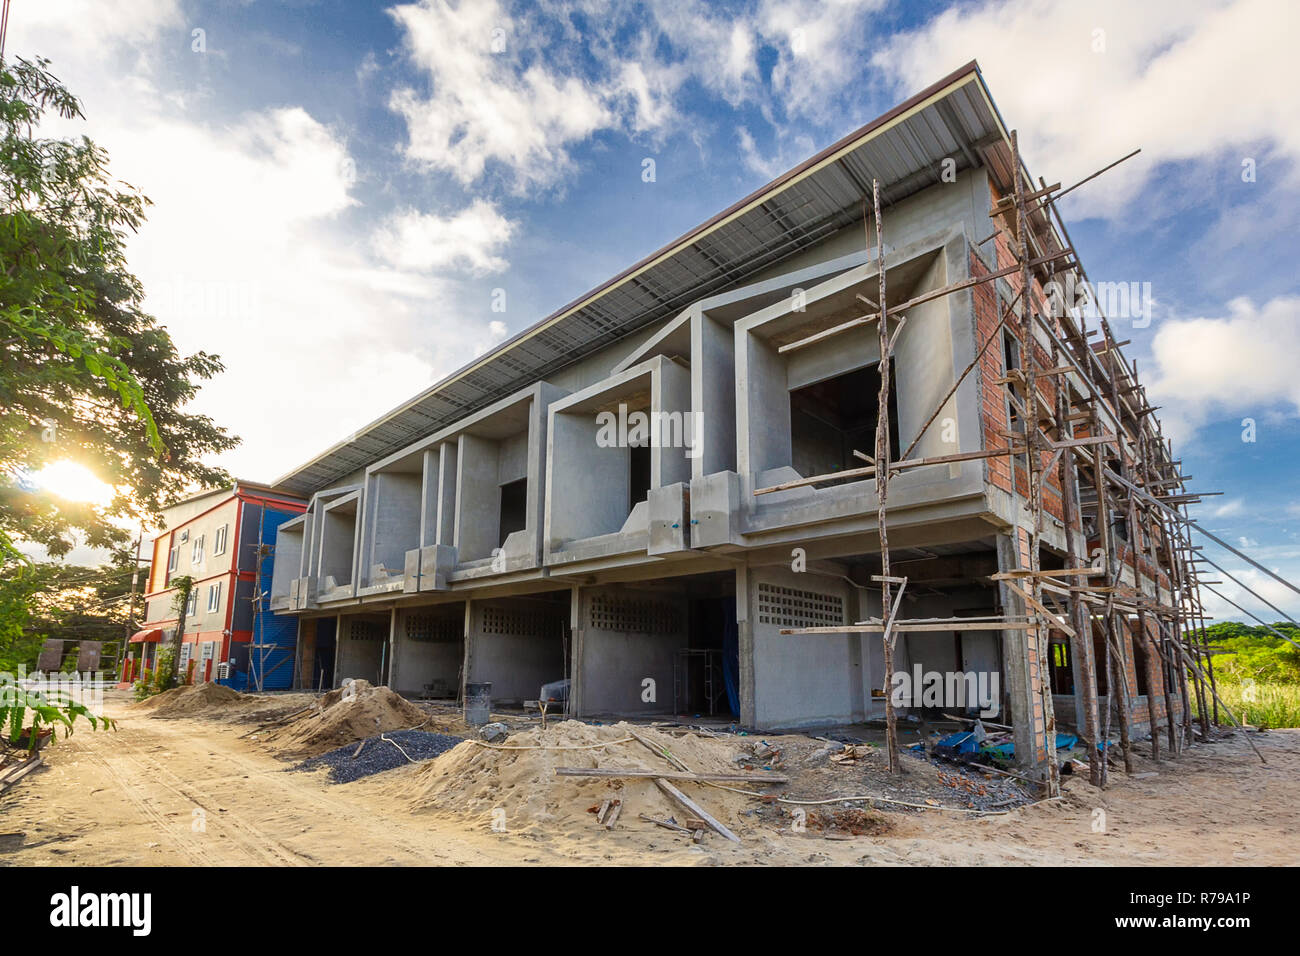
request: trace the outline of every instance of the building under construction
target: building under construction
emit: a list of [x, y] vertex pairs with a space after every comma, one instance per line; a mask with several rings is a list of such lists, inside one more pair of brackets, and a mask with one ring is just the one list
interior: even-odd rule
[[[1193, 500], [1116, 329], [1085, 295], [1089, 279], [1054, 204], [1069, 188], [1030, 175], [975, 63], [968, 64], [275, 482], [276, 489], [311, 499], [305, 514], [278, 527], [271, 608], [299, 618], [298, 683], [314, 687], [362, 677], [409, 695], [453, 698], [486, 681], [495, 701], [536, 701], [547, 684], [577, 717], [679, 713], [726, 716], [759, 730], [883, 721], [892, 742], [898, 717], [978, 714], [1013, 727], [1016, 759], [1054, 788], [1056, 727], [1069, 724], [1087, 744], [1179, 751], [1192, 740], [1192, 715], [1214, 709], [1208, 656], [1184, 636], [1203, 629], [1186, 507]], [[886, 675], [931, 673], [968, 688], [983, 674], [988, 699], [899, 698]]]

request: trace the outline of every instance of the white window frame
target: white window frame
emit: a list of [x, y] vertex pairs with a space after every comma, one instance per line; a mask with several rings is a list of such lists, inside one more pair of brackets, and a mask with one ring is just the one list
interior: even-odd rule
[[181, 652], [179, 666], [182, 671], [187, 667], [192, 655], [193, 643], [187, 642], [183, 642], [181, 646]]
[[222, 586], [222, 582], [219, 581], [208, 587], [207, 604], [207, 611], [210, 613], [219, 610], [221, 597]]
[[177, 570], [179, 559], [179, 545], [170, 547], [167, 567], [167, 571], [171, 573]]
[[197, 566], [202, 564], [204, 559], [204, 548], [205, 536], [201, 535], [194, 540], [192, 551], [192, 565]]
[[202, 643], [200, 646], [201, 660], [206, 661], [212, 660], [215, 655], [215, 642], [208, 641]]
[[213, 549], [212, 554], [216, 556], [224, 554], [226, 550], [228, 533], [228, 523], [217, 529], [214, 533]]
[[187, 618], [192, 618], [196, 615], [197, 609], [197, 590], [191, 590], [187, 600], [186, 613]]

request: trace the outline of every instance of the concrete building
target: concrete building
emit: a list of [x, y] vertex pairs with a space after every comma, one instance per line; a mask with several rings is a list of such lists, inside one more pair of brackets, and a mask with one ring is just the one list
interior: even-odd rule
[[[873, 450], [881, 375], [877, 329], [868, 323], [829, 334], [868, 311], [877, 283], [876, 250], [864, 240], [864, 208], [878, 179], [883, 194], [889, 307], [1008, 267], [1011, 235], [992, 210], [1013, 188], [1010, 138], [976, 66], [970, 63], [276, 481], [275, 488], [310, 499], [304, 514], [279, 526], [271, 607], [301, 620], [305, 682], [334, 684], [350, 676], [385, 682], [401, 693], [453, 697], [466, 682], [490, 681], [497, 701], [533, 700], [544, 683], [568, 678], [576, 715], [731, 714], [745, 726], [766, 729], [846, 724], [882, 716], [886, 683], [880, 636], [850, 631], [783, 635], [782, 629], [844, 626], [882, 616], [876, 488], [855, 452]], [[894, 573], [908, 575], [907, 618], [997, 617], [1021, 605], [997, 574], [1027, 566], [1029, 514], [1023, 464], [1010, 455], [941, 462], [902, 470], [889, 482], [889, 539]], [[1018, 339], [1010, 332], [981, 352], [1004, 310], [1015, 311], [1015, 276], [1009, 275], [910, 306], [891, 362], [892, 455], [924, 460], [1004, 448], [1019, 426], [1002, 381], [1017, 364]], [[1020, 630], [954, 630], [902, 635], [896, 670], [994, 674], [994, 719], [1015, 724], [1021, 754], [1039, 752], [1046, 729], [1040, 663], [1051, 654], [1055, 712], [1064, 723], [1083, 718], [1073, 687], [1081, 661], [1061, 632], [1039, 648]], [[1063, 567], [1067, 546], [1059, 485], [1046, 480], [1042, 567]], [[1157, 663], [1132, 668], [1131, 699], [1148, 706], [1147, 680], [1166, 681]], [[1125, 568], [1125, 580], [1140, 590], [1155, 587], [1162, 572]]]
[[254, 597], [270, 590], [274, 569], [276, 532], [281, 523], [305, 511], [306, 501], [253, 482], [237, 481], [232, 487], [209, 490], [174, 504], [164, 510], [164, 531], [152, 542], [152, 559], [146, 588], [144, 626], [130, 640], [133, 677], [156, 662], [158, 648], [173, 641], [178, 621], [173, 580], [184, 575], [193, 579], [181, 648], [180, 674], [192, 683], [218, 679], [223, 661], [230, 667], [220, 682], [241, 690], [257, 686], [259, 673], [265, 690], [290, 687], [295, 673], [296, 623], [273, 615], [265, 604], [255, 606]]

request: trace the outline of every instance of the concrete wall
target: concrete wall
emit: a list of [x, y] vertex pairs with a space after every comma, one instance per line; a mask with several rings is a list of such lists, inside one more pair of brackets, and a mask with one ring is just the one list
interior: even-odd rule
[[730, 325], [699, 314], [698, 310], [692, 326], [692, 408], [700, 414], [698, 420], [703, 430], [697, 439], [699, 451], [692, 463], [692, 478], [736, 469], [736, 412], [734, 378], [734, 334]]
[[[673, 707], [673, 664], [676, 651], [688, 645], [688, 604], [686, 596], [629, 587], [590, 587], [581, 590], [581, 660], [582, 678], [581, 715], [607, 714], [670, 713]], [[646, 679], [654, 681], [652, 689], [645, 686]], [[643, 699], [653, 691], [653, 699]]]
[[320, 575], [323, 587], [325, 578], [333, 578], [336, 586], [341, 588], [352, 583], [354, 579], [354, 561], [358, 521], [356, 505], [354, 501], [323, 509], [321, 520]]
[[[401, 609], [397, 612], [390, 685], [396, 692], [411, 698], [423, 697], [430, 692], [437, 696], [456, 696], [460, 684], [459, 675], [463, 663], [465, 614], [463, 602], [450, 604]], [[426, 686], [430, 684], [440, 684], [427, 693]]]
[[463, 434], [459, 437], [455, 544], [460, 562], [490, 557], [494, 548], [499, 545], [500, 491], [498, 477], [500, 470], [499, 443], [470, 434]]
[[[364, 679], [373, 683], [382, 683], [381, 664], [386, 667], [386, 649], [388, 642], [388, 621], [375, 616], [366, 617], [342, 615], [339, 620], [336, 648], [335, 669], [335, 687], [339, 686], [345, 678]], [[354, 636], [354, 628], [367, 630], [379, 637], [370, 639], [359, 639]]]
[[585, 410], [571, 414], [555, 413], [551, 416], [548, 459], [549, 489], [545, 539], [547, 549], [560, 549], [566, 542], [619, 531], [628, 515], [629, 475], [630, 450], [626, 447], [599, 447], [597, 443], [598, 424], [595, 415]]
[[296, 519], [289, 523], [282, 524], [277, 530], [275, 538], [274, 564], [272, 575], [272, 600], [288, 597], [292, 580], [300, 576], [300, 569], [302, 564], [304, 543], [304, 522]]
[[534, 598], [478, 599], [470, 603], [467, 682], [491, 682], [493, 701], [517, 703], [537, 699], [542, 684], [564, 678], [565, 673], [564, 639], [568, 623], [568, 605]]
[[370, 476], [367, 486], [368, 552], [364, 572], [366, 583], [375, 583], [391, 574], [403, 572], [406, 551], [418, 547], [421, 523], [423, 473], [377, 472]]
[[752, 634], [752, 701], [755, 726], [766, 729], [861, 721], [868, 715], [870, 676], [863, 659], [870, 651], [863, 634], [780, 635], [781, 627], [828, 626], [858, 620], [859, 598], [854, 588], [843, 579], [809, 572], [797, 573], [781, 568], [757, 568], [748, 572], [748, 618]]
[[[630, 446], [650, 446], [650, 491], [690, 479], [692, 461], [688, 456], [695, 435], [691, 419], [692, 387], [690, 369], [659, 355], [626, 369], [598, 385], [553, 402], [549, 410], [546, 463], [547, 483], [544, 544], [547, 552], [562, 550], [571, 542], [627, 531], [645, 531], [644, 514], [636, 527], [630, 527], [630, 515], [638, 503], [630, 501]], [[637, 429], [638, 415], [659, 426]], [[645, 542], [629, 536], [627, 546], [645, 548]]]

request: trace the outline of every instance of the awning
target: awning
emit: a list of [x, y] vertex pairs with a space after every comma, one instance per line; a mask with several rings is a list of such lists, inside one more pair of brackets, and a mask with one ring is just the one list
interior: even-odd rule
[[163, 633], [161, 629], [145, 629], [137, 632], [131, 636], [128, 643], [156, 643], [162, 641]]

